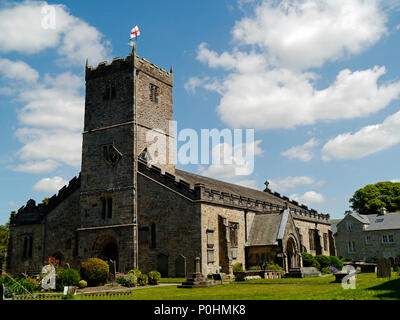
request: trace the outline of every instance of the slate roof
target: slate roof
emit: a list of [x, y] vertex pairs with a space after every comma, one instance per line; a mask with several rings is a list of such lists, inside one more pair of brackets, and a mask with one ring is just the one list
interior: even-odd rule
[[358, 213], [357, 213], [354, 212], [349, 215], [351, 216], [358, 220], [362, 223], [365, 224], [369, 224], [370, 222], [369, 217], [371, 216], [367, 215], [361, 215]]
[[277, 245], [277, 239], [278, 233], [282, 218], [282, 214], [258, 214], [257, 216], [256, 214], [252, 223], [251, 229], [247, 243], [247, 246], [276, 245]]
[[[194, 187], [194, 185], [199, 183], [204, 185], [209, 188], [232, 194], [238, 195], [249, 198], [262, 201], [267, 201], [274, 204], [283, 205], [285, 200], [274, 195], [270, 193], [230, 183], [218, 180], [184, 171], [176, 169], [175, 174], [176, 176], [181, 178], [189, 183]], [[289, 198], [287, 201], [289, 207], [297, 208], [301, 208], [300, 206], [296, 206], [289, 202]]]
[[400, 212], [396, 212], [398, 213], [390, 213], [383, 215], [368, 215], [368, 218], [370, 222], [368, 227], [364, 230], [367, 231], [388, 230], [400, 229]]

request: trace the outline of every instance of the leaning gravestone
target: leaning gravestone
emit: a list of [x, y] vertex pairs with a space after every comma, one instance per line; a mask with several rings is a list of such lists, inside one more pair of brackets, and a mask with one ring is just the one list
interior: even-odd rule
[[387, 259], [381, 258], [383, 259], [379, 259], [377, 265], [377, 278], [390, 278], [391, 276], [391, 263], [389, 259]]

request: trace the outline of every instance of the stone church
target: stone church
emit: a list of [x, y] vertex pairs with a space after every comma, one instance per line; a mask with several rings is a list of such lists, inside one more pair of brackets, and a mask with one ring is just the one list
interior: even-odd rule
[[[124, 59], [116, 58], [111, 63], [101, 62], [96, 68], [86, 65], [86, 94], [81, 173], [74, 178], [45, 204], [30, 200], [17, 212], [12, 212], [10, 220], [10, 237], [6, 260], [6, 271], [14, 274], [24, 272], [36, 274], [51, 255], [77, 269], [89, 257], [99, 257], [107, 261], [115, 261], [118, 271], [125, 272], [135, 267], [145, 272], [158, 269], [163, 276], [182, 277], [193, 273], [195, 256], [201, 258], [201, 270], [204, 275], [220, 271], [231, 275], [234, 263], [241, 263], [246, 267], [260, 264], [264, 261], [277, 261], [286, 271], [299, 269], [302, 265], [301, 252], [306, 251], [312, 254], [335, 255], [335, 247], [331, 231], [330, 217], [269, 190], [267, 182], [264, 192], [175, 169], [175, 165], [150, 163], [147, 150], [146, 134], [154, 128], [162, 132], [171, 140], [173, 136], [169, 124], [173, 117], [173, 69], [168, 72], [140, 57], [134, 51]], [[174, 159], [174, 147], [164, 150], [168, 159]]]

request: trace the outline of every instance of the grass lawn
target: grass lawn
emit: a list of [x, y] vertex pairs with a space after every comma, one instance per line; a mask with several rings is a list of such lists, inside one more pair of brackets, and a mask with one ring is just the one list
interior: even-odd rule
[[[350, 289], [344, 290], [340, 284], [334, 283], [334, 276], [330, 276], [315, 278], [293, 279], [269, 279], [253, 280], [244, 282], [219, 285], [208, 288], [186, 289], [180, 289], [175, 286], [169, 286], [149, 288], [135, 290], [133, 295], [125, 298], [129, 300], [373, 300], [385, 299], [400, 300], [400, 278], [396, 275], [390, 279], [376, 279], [376, 274], [361, 273], [357, 275], [356, 290]], [[74, 299], [80, 299], [80, 295], [76, 295]]]

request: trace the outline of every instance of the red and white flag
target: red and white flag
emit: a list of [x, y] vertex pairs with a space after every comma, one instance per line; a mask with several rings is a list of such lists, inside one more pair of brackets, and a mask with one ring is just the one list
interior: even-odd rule
[[131, 31], [130, 35], [130, 39], [138, 38], [137, 37], [141, 34], [140, 33], [138, 26], [136, 25]]

